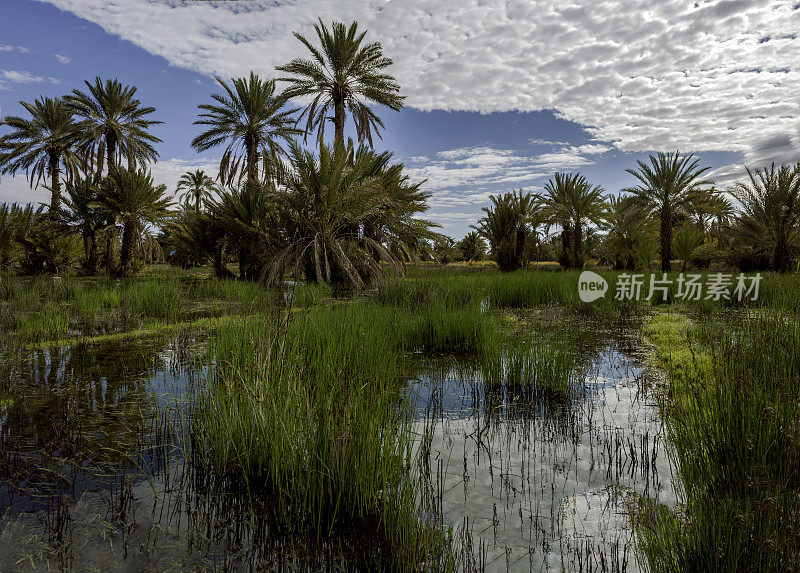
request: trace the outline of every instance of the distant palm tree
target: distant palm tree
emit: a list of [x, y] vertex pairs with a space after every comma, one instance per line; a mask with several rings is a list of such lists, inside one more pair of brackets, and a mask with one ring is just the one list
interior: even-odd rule
[[638, 160], [638, 170], [629, 169], [625, 170], [640, 181], [637, 186], [624, 190], [630, 193], [640, 205], [660, 219], [660, 241], [661, 265], [664, 272], [671, 270], [673, 217], [682, 210], [691, 198], [692, 192], [701, 187], [712, 185], [713, 181], [701, 179], [702, 175], [708, 171], [710, 167], [699, 168], [699, 160], [693, 154], [683, 155], [677, 150], [673, 153], [658, 153], [649, 157], [650, 164]]
[[541, 223], [539, 210], [537, 206], [538, 197], [520, 190], [497, 196], [490, 196], [492, 206], [483, 209], [485, 216], [479, 220], [475, 228], [479, 234], [489, 242], [492, 252], [501, 271], [506, 272], [517, 270], [522, 266], [526, 248], [529, 241], [535, 237], [537, 226]]
[[103, 172], [104, 160], [109, 169], [120, 166], [123, 158], [127, 160], [127, 168], [131, 169], [157, 159], [158, 155], [153, 145], [162, 141], [148, 132], [150, 127], [163, 122], [147, 118], [156, 108], [142, 106], [140, 101], [134, 97], [138, 88], [131, 86], [125, 86], [116, 79], [103, 81], [97, 76], [93, 83], [85, 82], [88, 92], [83, 92], [77, 89], [65, 98], [80, 119], [79, 127], [84, 138], [81, 148], [83, 159], [88, 167], [98, 173]]
[[54, 211], [59, 210], [61, 198], [61, 176], [62, 170], [69, 180], [77, 174], [79, 163], [74, 147], [80, 137], [71, 110], [61, 98], [38, 98], [33, 104], [19, 102], [31, 116], [27, 119], [15, 116], [6, 117], [0, 124], [9, 126], [13, 132], [0, 138], [0, 169], [3, 174], [14, 174], [23, 169], [32, 187], [39, 184], [43, 179], [48, 180], [51, 193], [50, 209]]
[[484, 241], [476, 231], [471, 231], [459, 242], [458, 247], [460, 250], [464, 259], [469, 262], [480, 260], [483, 256], [486, 250], [486, 244]]
[[610, 197], [608, 201], [608, 209], [605, 217], [604, 226], [608, 231], [601, 244], [600, 250], [603, 256], [618, 270], [635, 270], [637, 261], [645, 261], [648, 268], [650, 264], [649, 256], [650, 244], [657, 240], [658, 232], [651, 216], [638, 205], [628, 196], [619, 195]]
[[604, 190], [599, 186], [591, 186], [587, 179], [579, 174], [556, 173], [545, 186], [546, 194], [543, 198], [545, 220], [550, 224], [558, 224], [562, 226], [562, 243], [563, 255], [562, 264], [569, 268], [582, 268], [584, 263], [583, 238], [585, 226], [591, 223], [601, 225], [606, 214], [607, 207], [603, 196]]
[[792, 259], [800, 250], [800, 162], [794, 167], [783, 165], [777, 169], [774, 163], [770, 167], [753, 171], [747, 169], [750, 183], [738, 183], [731, 190], [742, 205], [742, 211], [734, 225], [734, 231], [745, 244], [756, 253], [767, 257], [772, 270], [784, 272], [789, 269]]
[[178, 198], [180, 201], [184, 201], [187, 206], [193, 203], [195, 212], [200, 211], [202, 205], [209, 196], [217, 190], [214, 180], [205, 174], [203, 170], [198, 169], [193, 172], [189, 171], [183, 174], [180, 179], [177, 186], [177, 192], [184, 191]]
[[348, 28], [342, 22], [333, 22], [330, 31], [320, 19], [315, 29], [321, 47], [317, 48], [298, 32], [294, 35], [311, 51], [312, 59], [297, 58], [277, 70], [294, 75], [279, 79], [291, 83], [284, 95], [288, 98], [310, 96], [314, 99], [305, 109], [298, 120], [306, 116], [306, 134], [316, 129], [319, 143], [323, 140], [325, 124], [332, 119], [335, 127], [335, 145], [343, 145], [346, 109], [352, 114], [359, 143], [366, 140], [372, 148], [372, 133], [380, 137], [379, 128], [383, 128], [383, 121], [368, 107], [368, 102], [373, 102], [397, 111], [402, 110], [404, 97], [399, 95], [400, 87], [394, 78], [383, 71], [393, 63], [391, 59], [383, 55], [381, 44], [377, 42], [362, 44], [367, 32], [358, 33], [358, 24], [354, 21]]
[[123, 232], [120, 259], [120, 274], [126, 276], [130, 274], [132, 260], [137, 241], [147, 223], [158, 224], [167, 220], [171, 202], [165, 194], [167, 186], [155, 184], [151, 174], [144, 170], [131, 170], [120, 168], [113, 169], [100, 189], [99, 201], [107, 211], [117, 217], [123, 225]]
[[285, 99], [275, 95], [275, 80], [263, 80], [251, 72], [250, 78], [233, 78], [230, 85], [217, 76], [216, 81], [224, 89], [225, 95], [215, 94], [211, 96], [217, 103], [200, 105], [201, 114], [195, 124], [209, 127], [206, 131], [193, 139], [191, 146], [200, 153], [227, 143], [220, 162], [219, 179], [226, 186], [245, 177], [251, 186], [259, 180], [258, 166], [260, 157], [263, 180], [269, 181], [279, 170], [279, 158], [286, 154], [283, 145], [291, 141], [294, 136], [301, 132], [294, 127], [294, 121], [291, 116], [296, 110], [284, 109]]

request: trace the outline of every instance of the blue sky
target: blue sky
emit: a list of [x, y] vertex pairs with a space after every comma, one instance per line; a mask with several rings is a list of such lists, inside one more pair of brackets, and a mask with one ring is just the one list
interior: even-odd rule
[[[634, 181], [624, 170], [655, 149], [696, 151], [723, 186], [743, 174], [743, 165], [800, 160], [798, 40], [789, 30], [800, 30], [800, 11], [785, 2], [709, 1], [687, 8], [684, 2], [630, 2], [627, 11], [601, 1], [570, 6], [546, 0], [466, 1], [447, 10], [430, 0], [385, 1], [195, 2], [130, 0], [4, 0], [0, 22], [0, 116], [21, 114], [18, 101], [65, 94], [95, 76], [114, 77], [138, 87], [141, 101], [157, 108], [160, 162], [152, 168], [157, 178], [172, 188], [183, 171], [200, 166], [213, 173], [219, 153], [196, 154], [188, 145], [199, 129], [192, 125], [199, 105], [215, 90], [214, 73], [229, 77], [254, 70], [264, 76], [274, 75], [274, 66], [304, 52], [290, 31], [308, 33], [315, 17], [357, 19], [396, 61], [393, 70], [408, 97], [404, 111], [379, 110], [386, 124], [384, 139], [375, 146], [392, 150], [416, 180], [424, 179], [433, 196], [428, 217], [442, 223], [445, 231], [459, 239], [477, 219], [490, 194], [517, 188], [538, 190], [553, 172], [578, 170], [612, 194]], [[44, 190], [31, 191], [22, 177], [0, 179], [0, 201], [46, 201]]]

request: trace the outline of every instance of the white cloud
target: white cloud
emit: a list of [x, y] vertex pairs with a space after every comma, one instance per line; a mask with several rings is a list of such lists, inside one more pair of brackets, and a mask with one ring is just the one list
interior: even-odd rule
[[6, 45], [0, 44], [0, 52], [6, 52], [17, 51], [21, 53], [29, 53], [28, 49], [24, 47], [16, 45]]
[[[177, 65], [207, 74], [240, 75], [252, 70], [272, 76], [275, 67], [304, 52], [290, 32], [310, 33], [315, 18], [357, 20], [395, 61], [393, 71], [403, 86], [409, 106], [424, 110], [530, 111], [546, 109], [586, 127], [597, 140], [612, 142], [623, 151], [670, 149], [750, 152], [764, 137], [794, 137], [800, 129], [800, 100], [795, 95], [800, 76], [797, 60], [800, 37], [786, 32], [800, 29], [800, 10], [787, 1], [704, 0], [695, 3], [682, 0], [600, 0], [590, 3], [566, 4], [561, 0], [465, 0], [456, 4], [434, 0], [338, 0], [322, 3], [315, 0], [234, 2], [143, 2], [137, 0], [50, 0], [53, 4], [79, 15]], [[796, 146], [790, 155], [800, 157]]]
[[55, 57], [57, 61], [63, 64], [68, 64], [72, 61], [69, 57], [59, 54], [55, 54], [54, 58]]
[[43, 82], [58, 83], [57, 79], [49, 77], [41, 76], [35, 74], [27, 71], [5, 70], [0, 70], [0, 79], [2, 79], [14, 83], [41, 83]]
[[[157, 184], [165, 184], [169, 195], [174, 197], [178, 181], [183, 173], [197, 169], [203, 169], [210, 177], [215, 178], [219, 167], [219, 159], [197, 157], [189, 160], [177, 158], [163, 159], [150, 166], [154, 180]], [[0, 177], [0, 203], [6, 202], [11, 203], [15, 202], [22, 203], [32, 202], [37, 203], [49, 203], [51, 193], [42, 187], [41, 183], [36, 189], [31, 189], [29, 184], [25, 177], [24, 173], [18, 173], [15, 177], [5, 176]]]

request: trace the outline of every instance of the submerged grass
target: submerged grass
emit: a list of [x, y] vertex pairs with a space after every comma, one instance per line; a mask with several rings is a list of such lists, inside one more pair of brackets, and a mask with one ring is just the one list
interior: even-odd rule
[[201, 446], [217, 473], [238, 475], [256, 492], [265, 492], [272, 497], [277, 520], [290, 530], [310, 531], [319, 538], [365, 521], [373, 524], [375, 539], [370, 540], [383, 552], [379, 560], [391, 568], [407, 570], [436, 563], [449, 569], [445, 531], [423, 522], [417, 515], [418, 486], [410, 469], [413, 441], [408, 406], [400, 398], [406, 358], [384, 323], [376, 322], [364, 308], [343, 306], [300, 313], [253, 317], [220, 328], [214, 339], [213, 350], [216, 367], [200, 405]]

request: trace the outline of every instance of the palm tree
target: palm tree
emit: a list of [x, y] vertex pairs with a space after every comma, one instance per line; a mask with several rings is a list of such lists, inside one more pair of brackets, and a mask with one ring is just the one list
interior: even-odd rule
[[[428, 209], [427, 202], [432, 194], [420, 188], [424, 182], [412, 183], [406, 174], [402, 163], [391, 163], [393, 155], [389, 152], [377, 153], [363, 145], [355, 152], [354, 163], [363, 166], [363, 177], [373, 178], [382, 189], [384, 196], [384, 201], [376, 212], [368, 216], [360, 222], [365, 248], [370, 249], [370, 244], [377, 243], [388, 246], [396, 257], [405, 262], [413, 261], [418, 256], [418, 246], [422, 240], [437, 240], [440, 236], [432, 230], [438, 224], [415, 217]], [[377, 261], [382, 257], [376, 250], [373, 255]]]
[[211, 193], [218, 191], [214, 180], [207, 176], [203, 170], [198, 169], [193, 172], [188, 171], [182, 175], [178, 183], [176, 192], [185, 191], [179, 196], [179, 200], [184, 201], [187, 206], [193, 203], [195, 212], [200, 212], [202, 203], [204, 203]]
[[536, 229], [540, 223], [541, 214], [537, 207], [538, 196], [520, 191], [512, 192], [497, 196], [490, 196], [491, 206], [483, 209], [485, 215], [474, 228], [483, 237], [488, 241], [501, 271], [507, 272], [519, 269], [522, 265], [527, 242], [535, 237]]
[[685, 271], [693, 261], [694, 254], [696, 250], [702, 243], [704, 238], [704, 234], [700, 228], [693, 223], [687, 223], [678, 228], [674, 235], [673, 244], [673, 251], [678, 258], [682, 261], [681, 271]]
[[563, 251], [562, 264], [569, 268], [582, 268], [584, 263], [583, 242], [584, 227], [590, 223], [601, 225], [606, 214], [606, 204], [603, 197], [604, 189], [599, 186], [591, 186], [586, 178], [579, 174], [556, 173], [545, 186], [546, 196], [543, 197], [545, 219], [550, 224], [560, 224], [562, 228], [562, 247]]
[[98, 175], [77, 178], [66, 184], [67, 196], [64, 201], [67, 210], [62, 209], [59, 213], [59, 219], [69, 227], [77, 228], [80, 232], [83, 240], [85, 257], [85, 269], [88, 275], [97, 274], [98, 264], [97, 235], [105, 227], [104, 218], [105, 214], [99, 200], [102, 181]]
[[471, 231], [460, 241], [458, 245], [463, 257], [467, 262], [480, 260], [483, 256], [486, 250], [486, 244], [484, 241], [476, 231]]
[[68, 180], [77, 174], [79, 163], [74, 147], [79, 137], [72, 111], [61, 98], [38, 98], [32, 105], [26, 102], [19, 102], [31, 116], [27, 119], [15, 116], [6, 117], [0, 124], [9, 126], [13, 132], [0, 138], [0, 168], [3, 174], [14, 174], [18, 171], [25, 170], [31, 186], [38, 186], [42, 179], [49, 180], [51, 195], [50, 209], [54, 211], [59, 210], [61, 198], [61, 178], [62, 168]]
[[618, 270], [635, 270], [637, 260], [646, 260], [649, 268], [649, 245], [657, 240], [657, 230], [654, 224], [654, 220], [633, 201], [631, 196], [611, 196], [608, 201], [608, 208], [604, 222], [604, 226], [608, 231], [602, 242], [600, 250], [603, 256]]
[[208, 126], [207, 130], [193, 139], [191, 146], [201, 153], [226, 143], [220, 163], [219, 178], [224, 186], [246, 177], [248, 184], [253, 185], [259, 180], [258, 168], [260, 156], [264, 181], [270, 180], [279, 171], [279, 158], [286, 154], [283, 146], [300, 132], [294, 128], [291, 115], [297, 110], [283, 110], [285, 99], [275, 95], [275, 80], [263, 80], [251, 72], [250, 78], [233, 78], [230, 85], [218, 76], [216, 80], [226, 94], [211, 94], [217, 104], [203, 104], [198, 107], [203, 111], [194, 125]]
[[657, 215], [660, 221], [660, 243], [661, 265], [664, 272], [671, 270], [673, 219], [676, 213], [683, 209], [691, 198], [693, 192], [701, 187], [714, 184], [709, 180], [700, 179], [711, 167], [699, 167], [699, 160], [693, 154], [683, 155], [677, 151], [669, 154], [661, 152], [649, 157], [650, 164], [638, 160], [638, 170], [629, 169], [625, 170], [638, 179], [640, 183], [634, 187], [624, 190], [633, 194], [636, 201], [653, 215]]
[[253, 185], [244, 184], [238, 187], [232, 187], [220, 193], [219, 201], [210, 200], [209, 211], [215, 224], [224, 231], [232, 246], [238, 248], [239, 278], [243, 280], [255, 280], [266, 262], [266, 256], [270, 255], [274, 249], [272, 234], [281, 232], [279, 225], [275, 220], [276, 212], [274, 189], [263, 187], [257, 183]]
[[359, 33], [357, 21], [348, 26], [340, 22], [333, 22], [330, 31], [320, 19], [315, 29], [320, 45], [319, 49], [299, 33], [294, 34], [311, 53], [312, 59], [297, 58], [277, 70], [294, 75], [279, 79], [291, 83], [284, 95], [288, 98], [310, 96], [314, 98], [298, 119], [306, 118], [306, 134], [316, 129], [319, 143], [323, 140], [325, 124], [332, 119], [335, 127], [335, 145], [343, 145], [345, 119], [348, 108], [353, 118], [359, 143], [366, 140], [372, 148], [372, 131], [380, 138], [379, 129], [384, 127], [382, 120], [370, 109], [367, 102], [373, 102], [397, 111], [402, 109], [404, 96], [399, 95], [400, 87], [394, 78], [383, 71], [393, 63], [391, 59], [383, 55], [381, 43], [376, 42], [363, 44], [366, 32]]
[[128, 170], [159, 158], [153, 145], [162, 141], [147, 131], [152, 126], [163, 122], [146, 118], [156, 110], [152, 107], [143, 107], [136, 97], [137, 87], [125, 86], [116, 79], [103, 81], [97, 76], [93, 83], [85, 81], [88, 93], [75, 89], [65, 99], [80, 119], [79, 128], [85, 137], [81, 146], [81, 151], [85, 164], [97, 173], [102, 173], [105, 161], [109, 169], [120, 166], [123, 157], [127, 160]]
[[275, 242], [280, 244], [275, 256], [265, 270], [265, 276], [271, 281], [278, 279], [290, 268], [297, 276], [303, 269], [307, 279], [332, 284], [340, 288], [361, 287], [370, 279], [383, 274], [385, 266], [399, 270], [403, 266], [401, 262], [384, 242], [371, 238], [358, 231], [362, 222], [380, 214], [387, 204], [391, 204], [391, 196], [382, 179], [374, 174], [374, 159], [369, 153], [355, 152], [352, 145], [331, 147], [321, 144], [318, 158], [295, 143], [290, 150], [292, 170], [287, 179], [287, 189], [277, 193], [278, 220], [275, 228], [282, 230]]
[[151, 174], [143, 169], [131, 170], [121, 168], [113, 169], [100, 188], [99, 201], [107, 212], [117, 217], [123, 225], [123, 231], [119, 273], [126, 277], [131, 271], [132, 259], [137, 240], [141, 238], [141, 234], [146, 224], [158, 224], [167, 220], [169, 207], [172, 203], [166, 195], [166, 185], [155, 185]]
[[768, 168], [753, 170], [747, 169], [749, 183], [738, 183], [732, 188], [732, 192], [742, 205], [742, 212], [735, 221], [734, 230], [738, 238], [758, 255], [767, 257], [771, 269], [782, 272], [788, 270], [793, 256], [800, 250], [800, 162], [794, 167], [783, 165], [777, 169], [774, 163]]

